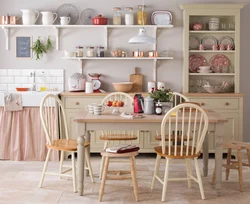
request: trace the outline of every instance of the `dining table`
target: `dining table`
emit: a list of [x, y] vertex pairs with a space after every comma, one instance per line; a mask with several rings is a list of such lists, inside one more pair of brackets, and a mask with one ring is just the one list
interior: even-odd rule
[[[84, 144], [86, 140], [91, 142], [90, 133], [91, 131], [104, 130], [130, 130], [134, 129], [139, 130], [149, 130], [155, 131], [157, 126], [160, 131], [160, 129], [162, 120], [165, 115], [146, 115], [142, 118], [125, 118], [120, 116], [120, 114], [113, 114], [109, 111], [104, 111], [101, 115], [97, 115], [93, 114], [84, 111], [79, 113], [73, 120], [77, 123], [77, 131], [78, 137], [77, 141], [78, 143], [77, 152], [78, 174], [78, 192], [81, 197], [84, 191], [84, 181], [85, 159], [85, 148]], [[221, 195], [222, 175], [222, 147], [224, 132], [224, 123], [228, 121], [223, 118], [220, 114], [214, 111], [209, 110], [207, 113], [209, 123], [207, 133], [203, 143], [202, 153], [203, 157], [203, 173], [205, 177], [208, 175], [208, 159], [209, 149], [208, 136], [214, 136], [215, 146], [215, 187], [216, 193], [219, 197]], [[90, 153], [90, 147], [86, 147], [88, 148], [88, 153]], [[181, 122], [181, 117], [178, 117], [179, 122]], [[207, 134], [212, 131], [215, 134]]]

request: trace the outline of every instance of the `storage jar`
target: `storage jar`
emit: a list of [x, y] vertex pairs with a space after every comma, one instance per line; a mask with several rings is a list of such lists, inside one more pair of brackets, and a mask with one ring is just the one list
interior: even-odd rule
[[119, 7], [114, 7], [113, 10], [114, 11], [113, 18], [113, 25], [121, 25], [121, 15], [122, 17], [121, 8]]
[[83, 57], [83, 46], [77, 46], [76, 49], [76, 57]]
[[145, 5], [138, 5], [137, 20], [137, 24], [140, 25], [145, 25], [147, 24], [147, 20], [146, 7]]
[[87, 57], [94, 57], [94, 47], [92, 46], [88, 46], [87, 49]]
[[125, 24], [128, 25], [134, 25], [134, 15], [133, 8], [131, 7], [126, 7], [125, 10], [126, 14], [125, 12]]

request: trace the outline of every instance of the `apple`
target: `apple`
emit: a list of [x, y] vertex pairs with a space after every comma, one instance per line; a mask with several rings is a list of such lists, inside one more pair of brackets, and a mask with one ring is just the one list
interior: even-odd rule
[[112, 101], [107, 101], [106, 105], [110, 107], [111, 105], [112, 107]]

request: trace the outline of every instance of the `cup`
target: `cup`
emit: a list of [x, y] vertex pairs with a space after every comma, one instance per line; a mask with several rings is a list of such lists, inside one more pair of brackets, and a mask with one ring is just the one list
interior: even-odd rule
[[212, 50], [218, 50], [218, 46], [219, 45], [216, 44], [212, 45]]
[[155, 81], [149, 81], [148, 84], [148, 93], [150, 93], [154, 90], [156, 89], [156, 85]]
[[230, 44], [227, 44], [229, 45], [226, 45], [226, 50], [232, 50], [233, 48], [234, 47]]
[[224, 44], [220, 44], [219, 46], [219, 50], [224, 50], [225, 49], [225, 45]]
[[165, 82], [159, 81], [157, 83], [157, 89], [161, 89], [165, 88]]
[[85, 93], [93, 93], [93, 83], [91, 82], [86, 82], [85, 87]]
[[99, 115], [105, 110], [105, 106], [101, 104], [97, 104], [93, 105], [93, 110], [95, 115]]
[[205, 45], [204, 44], [200, 44], [199, 46], [199, 50], [205, 50]]
[[71, 20], [71, 18], [69, 17], [60, 17], [60, 24], [63, 25], [68, 25]]

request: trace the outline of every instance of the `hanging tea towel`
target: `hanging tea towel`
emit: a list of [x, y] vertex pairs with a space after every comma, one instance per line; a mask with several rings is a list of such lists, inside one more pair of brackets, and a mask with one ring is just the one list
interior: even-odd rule
[[5, 93], [4, 96], [4, 111], [18, 111], [23, 110], [22, 101], [22, 95], [18, 93]]

